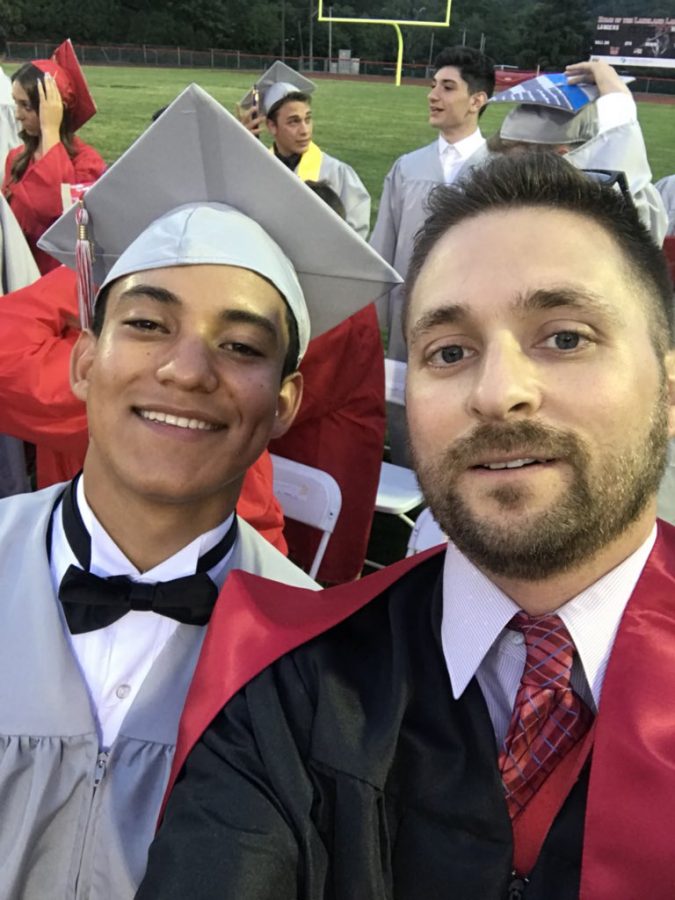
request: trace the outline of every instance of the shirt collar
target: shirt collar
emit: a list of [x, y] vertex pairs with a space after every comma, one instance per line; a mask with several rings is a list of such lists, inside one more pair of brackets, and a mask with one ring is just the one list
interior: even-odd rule
[[[442, 645], [455, 699], [460, 697], [480, 666], [488, 651], [513, 616], [520, 608], [450, 542], [446, 552], [443, 577], [443, 610], [441, 631]], [[604, 675], [621, 617], [655, 542], [657, 530], [655, 525], [647, 540], [623, 562], [557, 610], [573, 639], [596, 704], [599, 700]]]
[[[83, 522], [91, 537], [91, 558], [90, 571], [99, 576], [126, 575], [139, 582], [152, 583], [170, 580], [194, 574], [200, 557], [218, 543], [225, 535], [233, 521], [234, 513], [215, 528], [199, 536], [189, 544], [148, 571], [141, 573], [117, 546], [97, 519], [87, 501], [84, 490], [83, 478], [80, 478], [77, 485], [76, 499]], [[231, 552], [209, 573], [213, 579], [214, 571], [220, 573], [225, 562], [231, 556]]]
[[486, 142], [478, 128], [475, 132], [457, 142], [451, 143], [446, 140], [440, 132], [438, 136], [438, 149], [439, 155], [442, 159], [446, 154], [450, 154], [458, 159], [466, 160]]

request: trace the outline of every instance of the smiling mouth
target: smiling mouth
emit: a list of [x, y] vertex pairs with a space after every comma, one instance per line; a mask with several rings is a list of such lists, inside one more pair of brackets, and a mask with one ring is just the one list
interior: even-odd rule
[[135, 411], [142, 419], [184, 429], [198, 431], [220, 431], [224, 426], [203, 420], [191, 417], [187, 417], [151, 410], [136, 409]]
[[508, 469], [519, 469], [535, 465], [547, 464], [554, 460], [548, 459], [525, 458], [520, 458], [512, 460], [489, 462], [476, 464], [471, 468], [478, 469], [483, 469], [492, 471]]

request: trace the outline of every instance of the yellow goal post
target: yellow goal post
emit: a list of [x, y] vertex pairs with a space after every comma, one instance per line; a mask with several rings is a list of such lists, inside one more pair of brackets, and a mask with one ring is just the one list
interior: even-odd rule
[[451, 0], [447, 0], [447, 4], [444, 21], [401, 20], [378, 18], [361, 18], [328, 16], [324, 15], [324, 0], [318, 0], [318, 13], [317, 20], [321, 22], [342, 23], [370, 25], [389, 25], [394, 28], [397, 36], [398, 46], [395, 83], [400, 87], [403, 56], [403, 37], [401, 31], [401, 26], [423, 27], [448, 27], [450, 23]]

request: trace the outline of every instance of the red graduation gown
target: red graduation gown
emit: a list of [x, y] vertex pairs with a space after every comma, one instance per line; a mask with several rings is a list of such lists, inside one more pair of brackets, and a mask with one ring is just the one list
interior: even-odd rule
[[[624, 612], [606, 673], [595, 731], [586, 804], [580, 894], [582, 900], [631, 900], [645, 896], [653, 900], [671, 900], [675, 894], [675, 863], [672, 850], [672, 812], [675, 801], [675, 552], [675, 528], [660, 521], [657, 541]], [[403, 562], [354, 584], [316, 594], [268, 582], [250, 574], [236, 573], [226, 583], [213, 616], [183, 713], [170, 786], [182, 767], [189, 752], [228, 699], [272, 661], [344, 619], [382, 593], [438, 549]]]
[[[384, 396], [384, 357], [375, 307], [371, 304], [328, 332], [312, 340], [300, 367], [304, 380], [303, 400], [298, 415], [287, 433], [270, 444], [271, 452], [326, 471], [338, 482], [342, 495], [342, 505], [336, 528], [329, 542], [318, 576], [322, 582], [341, 583], [357, 578], [363, 566], [372, 523], [382, 458], [386, 423]], [[285, 533], [291, 558], [308, 570], [321, 537], [317, 530], [290, 520], [286, 524]]]
[[[69, 379], [70, 354], [80, 331], [77, 325], [78, 308], [75, 272], [61, 265], [27, 287], [0, 297], [0, 431], [36, 444], [38, 488], [72, 478], [82, 467], [88, 441], [85, 405], [72, 394]], [[287, 552], [283, 535], [283, 513], [273, 493], [273, 474], [270, 456], [266, 451], [247, 472], [237, 509], [240, 515], [282, 552]]]
[[59, 266], [59, 262], [37, 247], [37, 241], [47, 229], [63, 212], [61, 184], [86, 184], [96, 181], [106, 168], [105, 161], [94, 148], [75, 136], [74, 143], [76, 152], [72, 160], [62, 143], [55, 145], [39, 161], [32, 160], [18, 182], [12, 182], [10, 172], [13, 161], [23, 148], [15, 148], [7, 154], [2, 190], [12, 209], [32, 251], [39, 269], [43, 275]]

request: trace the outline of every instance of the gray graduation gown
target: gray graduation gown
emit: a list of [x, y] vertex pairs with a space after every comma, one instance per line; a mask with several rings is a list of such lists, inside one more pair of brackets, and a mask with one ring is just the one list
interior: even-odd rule
[[[87, 690], [69, 642], [59, 602], [54, 595], [45, 547], [47, 522], [61, 485], [37, 493], [0, 500], [0, 887], [2, 900], [131, 900], [143, 874], [173, 756], [178, 720], [206, 629], [180, 624], [152, 667], [109, 752], [101, 753]], [[317, 587], [302, 571], [296, 568], [241, 519], [230, 566], [292, 584]]]
[[346, 221], [361, 237], [366, 238], [370, 228], [370, 218], [371, 198], [363, 183], [353, 168], [349, 165], [321, 151], [322, 157], [319, 173], [319, 180], [326, 181], [329, 185], [339, 196], [345, 208]]
[[[426, 202], [430, 191], [437, 185], [443, 183], [444, 175], [439, 156], [437, 140], [430, 144], [402, 156], [395, 162], [385, 179], [377, 219], [370, 240], [371, 246], [405, 278], [411, 256], [415, 234], [422, 226], [427, 215]], [[387, 357], [405, 361], [407, 354], [401, 326], [404, 290], [402, 285], [397, 285], [377, 302], [381, 325], [388, 330], [388, 342]], [[475, 166], [481, 164], [487, 157], [488, 151], [484, 144], [467, 159], [454, 180], [459, 180]]]

